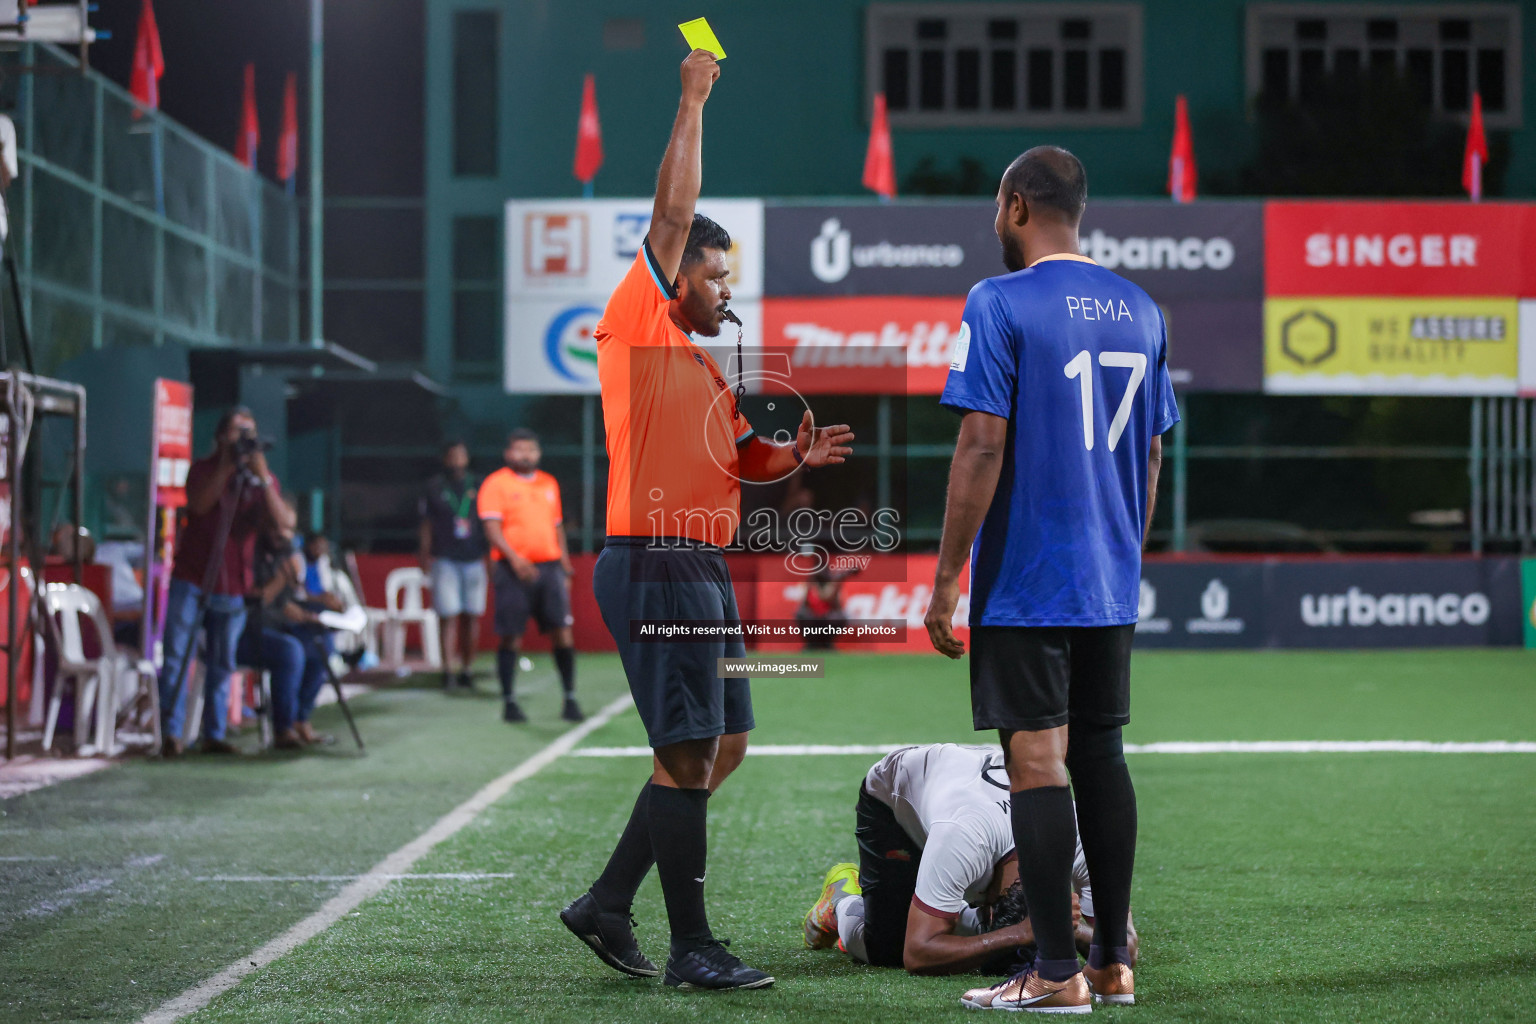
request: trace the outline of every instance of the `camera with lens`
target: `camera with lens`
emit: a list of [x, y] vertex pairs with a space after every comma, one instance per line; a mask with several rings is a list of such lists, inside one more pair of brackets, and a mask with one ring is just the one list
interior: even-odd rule
[[270, 451], [274, 446], [273, 442], [269, 439], [259, 437], [255, 432], [250, 430], [241, 432], [234, 443], [234, 451], [238, 457], [245, 458], [259, 451], [263, 452]]

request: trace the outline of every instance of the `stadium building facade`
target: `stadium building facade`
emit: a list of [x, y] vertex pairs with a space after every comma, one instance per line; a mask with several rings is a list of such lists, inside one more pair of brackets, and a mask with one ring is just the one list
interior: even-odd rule
[[[831, 0], [741, 7], [711, 15], [728, 53], [721, 87], [711, 101], [705, 140], [706, 194], [717, 196], [817, 197], [857, 195], [872, 95], [887, 94], [901, 191], [986, 194], [1005, 162], [1029, 145], [1063, 143], [1085, 159], [1094, 195], [1153, 199], [1163, 194], [1176, 95], [1188, 96], [1202, 185], [1236, 193], [1259, 145], [1256, 106], [1261, 93], [1305, 101], [1333, 75], [1390, 67], [1458, 140], [1473, 89], [1482, 93], [1490, 130], [1504, 147], [1501, 190], [1510, 197], [1536, 194], [1536, 142], [1530, 132], [1525, 69], [1536, 59], [1536, 26], [1520, 4], [1248, 3], [1230, 0], [1178, 3], [875, 3]], [[597, 197], [646, 197], [675, 106], [672, 69], [683, 51], [673, 14], [613, 0], [584, 4], [581, 12], [532, 0], [426, 0], [424, 365], [429, 375], [454, 387], [443, 429], [470, 436], [480, 461], [495, 460], [504, 426], [524, 421], [546, 432], [552, 467], [600, 518], [603, 481], [600, 415], [589, 399], [505, 394], [504, 346], [509, 333], [503, 220], [508, 199], [580, 196], [571, 169], [583, 75], [594, 74], [606, 157], [595, 183]], [[927, 480], [923, 442], [943, 440], [948, 422], [914, 408], [908, 480]], [[1446, 418], [1466, 430], [1464, 408]]]

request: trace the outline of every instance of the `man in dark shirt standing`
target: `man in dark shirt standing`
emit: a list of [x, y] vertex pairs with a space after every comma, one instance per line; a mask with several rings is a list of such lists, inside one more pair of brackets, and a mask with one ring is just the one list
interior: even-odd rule
[[468, 473], [469, 455], [466, 444], [457, 440], [445, 445], [442, 455], [443, 473], [429, 481], [420, 503], [419, 557], [422, 568], [430, 574], [435, 608], [443, 626], [443, 684], [445, 691], [455, 684], [453, 666], [455, 650], [459, 651], [460, 669], [455, 680], [462, 689], [471, 687], [470, 669], [477, 649], [480, 620], [486, 610], [488, 581], [486, 564], [487, 544], [477, 507], [479, 481]]
[[266, 528], [293, 530], [295, 513], [282, 499], [280, 487], [256, 441], [256, 423], [248, 408], [234, 408], [221, 418], [215, 430], [215, 451], [190, 465], [186, 483], [187, 501], [186, 524], [178, 540], [165, 613], [163, 656], [159, 680], [162, 721], [162, 756], [173, 757], [183, 753], [184, 681], [197, 631], [203, 628], [207, 639], [201, 750], [212, 753], [236, 753], [236, 748], [224, 739], [228, 713], [228, 680], [235, 667], [235, 650], [245, 623], [245, 595], [252, 589], [255, 540]]

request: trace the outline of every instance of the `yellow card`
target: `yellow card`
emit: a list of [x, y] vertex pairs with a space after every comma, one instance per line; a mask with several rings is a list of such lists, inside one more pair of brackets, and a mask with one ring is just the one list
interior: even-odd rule
[[724, 59], [726, 55], [714, 32], [709, 25], [706, 18], [702, 17], [678, 25], [691, 50], [700, 49], [710, 51], [717, 59]]

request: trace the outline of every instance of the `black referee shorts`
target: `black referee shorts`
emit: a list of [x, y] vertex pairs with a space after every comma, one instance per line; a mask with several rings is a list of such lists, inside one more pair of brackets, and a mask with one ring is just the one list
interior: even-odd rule
[[975, 730], [1036, 731], [1065, 726], [1072, 718], [1104, 726], [1123, 726], [1129, 722], [1129, 696], [1130, 661], [1134, 624], [1102, 627], [973, 627], [971, 631], [970, 676], [974, 726]]
[[616, 643], [636, 707], [653, 749], [683, 741], [751, 731], [755, 724], [748, 678], [719, 678], [718, 658], [745, 658], [744, 638], [739, 636], [692, 640], [636, 638], [631, 629], [635, 624], [673, 622], [740, 624], [740, 617], [726, 562], [719, 548], [673, 537], [653, 544], [650, 538], [609, 536], [594, 568], [593, 588], [603, 619]]
[[538, 625], [541, 633], [548, 635], [556, 630], [573, 624], [566, 578], [560, 561], [535, 563], [538, 575], [531, 581], [521, 580], [503, 558], [495, 562], [493, 578], [494, 588], [494, 625], [498, 637], [517, 638], [523, 636], [530, 616]]

